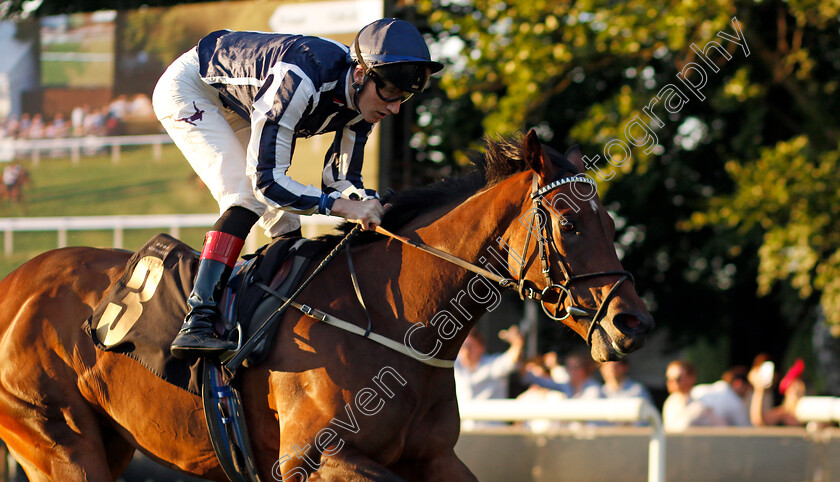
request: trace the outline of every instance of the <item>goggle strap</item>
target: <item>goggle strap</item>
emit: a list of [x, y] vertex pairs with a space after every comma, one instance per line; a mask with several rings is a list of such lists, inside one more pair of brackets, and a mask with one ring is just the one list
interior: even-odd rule
[[364, 70], [367, 77], [369, 70], [363, 58], [359, 46], [359, 37], [361, 33], [364, 29], [358, 32], [354, 40], [354, 46], [355, 52], [357, 56], [358, 61]]

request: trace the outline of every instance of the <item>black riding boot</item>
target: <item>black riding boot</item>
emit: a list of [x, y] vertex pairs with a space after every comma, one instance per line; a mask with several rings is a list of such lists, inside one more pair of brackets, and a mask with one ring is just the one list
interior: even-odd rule
[[215, 331], [215, 327], [221, 316], [218, 306], [219, 301], [240, 251], [243, 241], [227, 233], [212, 231], [207, 236], [195, 279], [194, 286], [187, 301], [190, 309], [178, 334], [171, 345], [171, 354], [177, 358], [191, 358], [218, 355], [228, 350], [236, 349], [236, 343], [219, 338]]
[[177, 358], [192, 358], [218, 355], [226, 351], [236, 349], [236, 343], [219, 338], [215, 331], [215, 327], [221, 316], [218, 307], [219, 300], [232, 269], [223, 263], [210, 259], [201, 259], [193, 288], [187, 302], [190, 309], [178, 334], [171, 345], [171, 354]]

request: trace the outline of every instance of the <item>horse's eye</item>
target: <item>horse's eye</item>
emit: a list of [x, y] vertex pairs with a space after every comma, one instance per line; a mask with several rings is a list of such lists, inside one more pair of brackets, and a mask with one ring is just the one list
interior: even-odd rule
[[569, 232], [574, 230], [575, 228], [575, 224], [570, 220], [568, 219], [564, 219], [560, 221], [560, 228], [564, 231]]

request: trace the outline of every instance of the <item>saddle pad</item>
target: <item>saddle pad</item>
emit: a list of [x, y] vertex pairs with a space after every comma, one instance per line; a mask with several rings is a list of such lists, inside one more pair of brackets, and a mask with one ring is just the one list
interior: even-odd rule
[[161, 379], [197, 395], [201, 393], [200, 387], [201, 373], [199, 360], [180, 360], [171, 356], [169, 346], [179, 330], [188, 308], [186, 300], [192, 288], [193, 275], [197, 266], [197, 253], [192, 248], [180, 241], [165, 234], [157, 234], [130, 258], [125, 271], [83, 326], [99, 349], [122, 354], [138, 361]]
[[[231, 284], [235, 292], [235, 305], [231, 311], [233, 320], [241, 324], [245, 333], [244, 340], [249, 340], [262, 325], [282, 303], [265, 291], [260, 285], [266, 285], [285, 296], [291, 294], [300, 283], [303, 275], [313, 257], [317, 257], [321, 249], [317, 242], [303, 238], [281, 238], [275, 240], [263, 250], [258, 253], [258, 257], [245, 269], [240, 272], [240, 281], [231, 280]], [[243, 364], [246, 368], [254, 366], [264, 360], [267, 356], [279, 324], [274, 322]]]

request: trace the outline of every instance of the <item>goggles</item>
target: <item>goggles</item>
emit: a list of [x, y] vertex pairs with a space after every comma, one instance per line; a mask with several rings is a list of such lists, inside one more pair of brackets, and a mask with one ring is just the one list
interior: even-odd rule
[[413, 92], [404, 91], [399, 89], [389, 82], [383, 79], [374, 71], [370, 71], [368, 75], [370, 79], [374, 82], [376, 92], [379, 97], [387, 103], [399, 102], [403, 103], [409, 100], [413, 96]]

